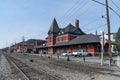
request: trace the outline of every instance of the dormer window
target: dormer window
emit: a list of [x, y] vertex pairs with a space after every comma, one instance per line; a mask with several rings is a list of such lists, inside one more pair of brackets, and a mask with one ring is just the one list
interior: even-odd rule
[[64, 34], [63, 30], [61, 33]]
[[59, 31], [58, 35], [62, 34], [60, 33]]

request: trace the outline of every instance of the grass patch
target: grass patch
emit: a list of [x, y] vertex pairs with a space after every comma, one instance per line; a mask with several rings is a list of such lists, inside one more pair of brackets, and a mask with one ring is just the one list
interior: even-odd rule
[[[104, 55], [103, 60], [110, 60], [110, 56], [105, 56]], [[117, 58], [117, 55], [112, 55], [112, 58]]]
[[110, 60], [110, 57], [109, 56], [105, 56], [104, 55], [103, 60]]

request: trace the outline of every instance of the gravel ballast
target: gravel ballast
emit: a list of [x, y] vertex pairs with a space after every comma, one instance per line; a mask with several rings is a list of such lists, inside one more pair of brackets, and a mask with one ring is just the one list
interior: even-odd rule
[[9, 63], [3, 55], [0, 55], [0, 80], [19, 80], [19, 78], [15, 75], [13, 73], [11, 67]]

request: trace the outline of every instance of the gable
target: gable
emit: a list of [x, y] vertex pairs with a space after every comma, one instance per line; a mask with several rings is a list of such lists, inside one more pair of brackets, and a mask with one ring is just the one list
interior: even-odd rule
[[77, 28], [73, 33], [73, 34], [84, 35], [85, 33], [79, 28]]

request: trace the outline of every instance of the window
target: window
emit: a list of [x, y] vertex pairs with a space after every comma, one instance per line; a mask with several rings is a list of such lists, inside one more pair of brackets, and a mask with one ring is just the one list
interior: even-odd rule
[[78, 51], [81, 51], [81, 46], [79, 44], [78, 49]]
[[50, 36], [49, 38], [49, 42], [52, 42], [52, 38]]
[[64, 41], [64, 36], [62, 36], [62, 41]]
[[52, 48], [50, 48], [50, 52], [52, 52]]
[[60, 38], [58, 36], [58, 42], [60, 42]]

